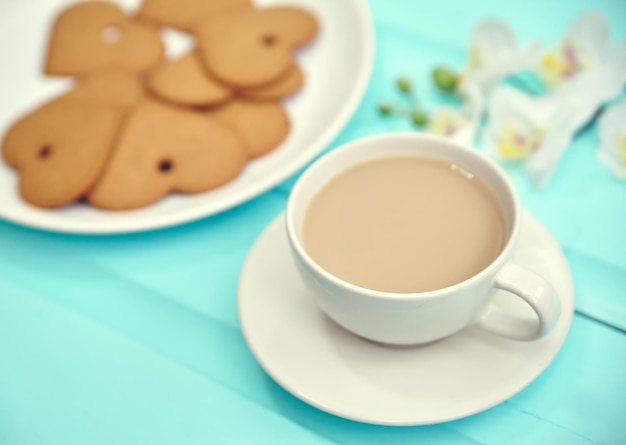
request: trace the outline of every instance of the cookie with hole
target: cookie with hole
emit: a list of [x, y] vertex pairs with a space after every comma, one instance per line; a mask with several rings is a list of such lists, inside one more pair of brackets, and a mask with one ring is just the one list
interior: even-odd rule
[[216, 15], [225, 12], [242, 9], [252, 9], [252, 4], [251, 0], [143, 0], [137, 16], [162, 26], [166, 26], [183, 30], [190, 30], [198, 20], [205, 19]]
[[52, 208], [63, 206], [79, 199], [95, 184], [109, 155], [124, 116], [124, 108], [108, 103], [101, 103], [77, 100], [53, 100], [21, 118], [6, 132], [2, 145], [2, 154], [5, 162], [19, 171], [18, 191], [23, 199], [34, 206]]
[[91, 1], [74, 5], [62, 11], [57, 17], [50, 35], [44, 70], [47, 75], [58, 75], [79, 76], [112, 66], [118, 66], [134, 72], [143, 72], [155, 66], [163, 59], [164, 47], [159, 30], [156, 26], [127, 16], [120, 7], [112, 3]]
[[68, 204], [82, 197], [95, 183], [107, 160], [127, 110], [140, 100], [145, 94], [143, 83], [133, 74], [124, 69], [112, 67], [78, 79], [74, 87], [64, 94], [28, 113], [15, 122], [5, 135], [2, 146], [2, 155], [7, 163], [19, 171], [18, 189], [24, 200], [38, 207], [53, 208]]
[[298, 91], [304, 83], [304, 74], [297, 64], [292, 65], [283, 76], [271, 83], [260, 87], [246, 88], [236, 88], [217, 81], [204, 67], [197, 52], [192, 51], [174, 60], [166, 61], [150, 72], [147, 78], [148, 88], [152, 94], [161, 99], [178, 105], [196, 108], [207, 108], [222, 105], [235, 96], [258, 100], [278, 99], [287, 97]]
[[247, 153], [241, 140], [230, 128], [205, 113], [190, 110], [147, 98], [131, 110], [110, 160], [101, 178], [87, 197], [89, 203], [99, 208], [111, 210], [128, 210], [143, 207], [158, 201], [170, 192], [197, 193], [207, 191], [223, 185], [238, 176], [244, 168], [248, 158]]
[[201, 20], [193, 29], [197, 39], [199, 52], [206, 69], [221, 82], [239, 88], [252, 88], [270, 84], [286, 74], [294, 64], [293, 51], [311, 41], [318, 33], [318, 22], [313, 14], [303, 9], [292, 7], [273, 7], [262, 9], [242, 10], [221, 14], [217, 17]]

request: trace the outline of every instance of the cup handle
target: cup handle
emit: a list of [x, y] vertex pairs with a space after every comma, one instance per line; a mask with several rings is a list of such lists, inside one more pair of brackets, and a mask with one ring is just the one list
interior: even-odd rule
[[497, 307], [491, 302], [476, 324], [485, 330], [497, 335], [516, 340], [529, 341], [540, 339], [550, 332], [556, 323], [561, 313], [561, 306], [559, 297], [551, 285], [543, 278], [538, 275], [512, 263], [508, 263], [496, 276], [494, 282], [494, 287], [510, 292], [524, 300], [535, 311], [539, 321], [518, 317]]

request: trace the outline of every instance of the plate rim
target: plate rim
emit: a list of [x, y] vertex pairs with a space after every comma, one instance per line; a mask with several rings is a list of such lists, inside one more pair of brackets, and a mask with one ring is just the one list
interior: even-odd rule
[[[213, 216], [236, 207], [261, 195], [288, 178], [304, 167], [329, 145], [348, 123], [359, 105], [367, 89], [374, 65], [375, 57], [375, 31], [372, 15], [366, 0], [343, 0], [350, 2], [357, 14], [357, 21], [364, 32], [364, 38], [360, 40], [363, 45], [363, 62], [358, 70], [350, 93], [335, 117], [312, 144], [306, 144], [308, 148], [298, 155], [283, 164], [280, 168], [240, 190], [234, 191], [230, 198], [218, 202], [195, 206], [177, 211], [173, 214], [156, 215], [147, 220], [114, 220], [103, 223], [81, 220], [72, 221], [40, 218], [36, 215], [25, 218], [0, 206], [0, 219], [22, 226], [52, 232], [81, 235], [109, 235], [145, 232], [181, 225]], [[114, 212], [126, 216], [143, 209]], [[46, 212], [51, 210], [37, 209], [37, 211]], [[212, 190], [203, 193], [211, 194]]]
[[567, 318], [563, 325], [560, 339], [550, 352], [541, 362], [537, 362], [537, 366], [518, 386], [514, 391], [503, 394], [478, 407], [459, 412], [451, 416], [435, 417], [418, 420], [385, 420], [377, 419], [373, 416], [360, 416], [349, 414], [320, 402], [288, 384], [276, 373], [274, 368], [268, 365], [250, 341], [250, 334], [243, 320], [241, 298], [243, 282], [243, 278], [250, 266], [250, 260], [254, 250], [258, 249], [258, 240], [285, 217], [283, 211], [271, 221], [260, 234], [249, 251], [240, 273], [237, 290], [237, 312], [239, 324], [244, 338], [253, 356], [263, 370], [274, 382], [293, 396], [306, 403], [318, 409], [336, 416], [350, 420], [368, 424], [388, 426], [415, 426], [432, 425], [460, 419], [483, 412], [498, 405], [519, 393], [539, 377], [548, 367], [561, 349], [568, 335], [575, 311], [573, 278], [566, 258], [555, 238], [541, 222], [524, 208], [524, 220], [531, 220], [547, 233], [568, 271], [567, 282], [569, 292], [562, 300], [571, 300], [571, 311], [561, 313]]

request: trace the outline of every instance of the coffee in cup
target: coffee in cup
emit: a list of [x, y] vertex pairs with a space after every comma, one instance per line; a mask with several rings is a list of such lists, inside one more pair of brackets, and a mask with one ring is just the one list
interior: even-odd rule
[[[444, 338], [472, 325], [508, 338], [527, 341], [539, 339], [549, 333], [560, 315], [560, 300], [550, 283], [540, 276], [514, 263], [514, 253], [517, 248], [523, 213], [515, 187], [500, 167], [477, 150], [446, 138], [418, 133], [394, 133], [374, 136], [354, 141], [337, 148], [316, 161], [300, 176], [289, 197], [286, 212], [286, 230], [293, 258], [304, 283], [321, 310], [341, 326], [359, 336], [378, 342], [401, 345], [421, 344]], [[526, 302], [536, 314], [536, 319], [526, 319], [505, 311], [491, 303], [495, 290], [504, 290]]]
[[489, 265], [502, 252], [507, 236], [504, 215], [493, 193], [481, 179], [457, 163], [431, 157], [406, 156], [385, 156], [354, 165], [333, 179], [319, 191], [310, 204], [304, 219], [303, 234], [304, 248], [314, 261], [331, 274], [345, 281], [364, 288], [386, 292], [407, 293], [431, 291], [451, 286], [471, 277]]

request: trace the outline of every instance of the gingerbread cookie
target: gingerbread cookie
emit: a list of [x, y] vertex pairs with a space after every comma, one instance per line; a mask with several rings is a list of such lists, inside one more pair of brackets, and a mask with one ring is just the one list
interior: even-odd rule
[[291, 95], [298, 91], [302, 86], [304, 82], [304, 76], [302, 71], [299, 66], [294, 64], [284, 75], [277, 80], [269, 84], [258, 87], [236, 89], [239, 95], [249, 99], [259, 99], [263, 100], [270, 99], [277, 99], [286, 97]]
[[10, 128], [3, 141], [2, 154], [7, 163], [19, 171], [19, 192], [24, 200], [36, 206], [51, 208], [64, 205], [76, 200], [85, 194], [95, 183], [105, 163], [115, 139], [124, 111], [116, 106], [92, 102], [61, 99], [47, 104], [22, 118]]
[[245, 166], [247, 155], [240, 139], [225, 125], [221, 124], [206, 114], [180, 108], [150, 99], [146, 99], [133, 109], [122, 131], [111, 160], [97, 185], [88, 195], [88, 201], [97, 207], [115, 210], [132, 209], [148, 205], [157, 201], [171, 191], [194, 193], [210, 190], [235, 178]]
[[244, 142], [248, 155], [252, 158], [261, 156], [276, 148], [285, 138], [289, 132], [290, 126], [288, 116], [279, 101], [251, 101], [240, 99], [230, 101], [209, 114], [232, 127]]
[[164, 63], [152, 72], [148, 79], [148, 87], [156, 96], [180, 105], [203, 107], [214, 105], [224, 102], [232, 95], [232, 89], [214, 80], [205, 70], [196, 52], [191, 52], [174, 61]]
[[257, 87], [279, 79], [293, 65], [292, 50], [310, 41], [318, 32], [318, 25], [314, 15], [301, 9], [286, 7], [275, 7], [261, 10], [245, 10], [221, 15], [200, 22], [194, 28], [198, 41], [200, 54], [207, 69], [221, 82], [241, 88]]
[[116, 105], [122, 107], [129, 107], [136, 103], [145, 93], [142, 81], [134, 74], [124, 69], [113, 67], [89, 75], [78, 80], [74, 89], [65, 94], [63, 98], [72, 100], [94, 102]]
[[168, 26], [184, 30], [189, 30], [197, 21], [222, 12], [239, 9], [252, 9], [251, 0], [144, 0], [139, 12], [140, 17], [153, 21], [159, 25]]
[[6, 162], [20, 171], [19, 191], [23, 198], [29, 203], [43, 207], [56, 207], [72, 202], [86, 193], [96, 181], [107, 159], [122, 121], [125, 109], [133, 105], [144, 93], [143, 85], [136, 76], [123, 69], [111, 68], [78, 80], [74, 88], [17, 121], [6, 135], [2, 151]]
[[155, 66], [163, 58], [164, 48], [157, 27], [128, 18], [117, 5], [104, 2], [86, 2], [68, 8], [58, 16], [51, 34], [45, 68], [45, 73], [53, 75], [81, 75], [111, 66], [119, 66], [134, 72], [140, 72]]

